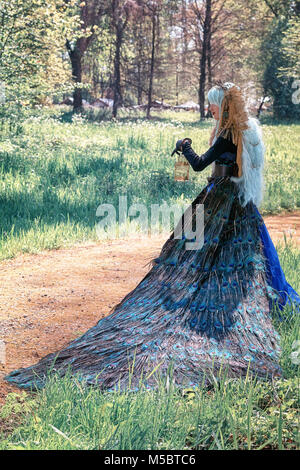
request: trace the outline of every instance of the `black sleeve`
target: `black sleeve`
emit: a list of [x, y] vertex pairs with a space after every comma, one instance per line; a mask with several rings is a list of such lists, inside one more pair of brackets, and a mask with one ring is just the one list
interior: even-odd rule
[[229, 152], [236, 153], [236, 146], [226, 138], [219, 136], [213, 146], [210, 147], [209, 150], [200, 156], [195, 153], [188, 141], [185, 142], [182, 147], [182, 152], [192, 167], [194, 171], [201, 171], [214, 161], [224, 153]]

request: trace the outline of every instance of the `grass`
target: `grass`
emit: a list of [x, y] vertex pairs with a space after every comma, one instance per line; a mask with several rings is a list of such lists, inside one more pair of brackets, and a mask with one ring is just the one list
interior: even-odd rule
[[[189, 135], [193, 140], [193, 146], [199, 154], [206, 150], [212, 121], [199, 122], [197, 113], [156, 112], [149, 122], [138, 116], [121, 116], [118, 121], [97, 120], [90, 122], [83, 116], [65, 113], [59, 108], [38, 111], [24, 121], [22, 132], [18, 131], [13, 135], [0, 131], [0, 213], [1, 221], [0, 244], [0, 259], [11, 258], [22, 252], [37, 252], [41, 250], [70, 246], [78, 242], [108, 237], [106, 231], [96, 233], [96, 210], [101, 203], [111, 203], [118, 210], [119, 195], [127, 194], [128, 207], [141, 201], [150, 210], [150, 204], [161, 204], [163, 200], [170, 204], [186, 204], [196, 197], [206, 184], [211, 171], [209, 167], [200, 173], [191, 172], [190, 182], [174, 182], [174, 160], [169, 156], [177, 139]], [[295, 169], [299, 167], [299, 146], [300, 124], [279, 125], [263, 125], [267, 149], [265, 171], [266, 191], [263, 205], [260, 210], [264, 214], [296, 209], [300, 207], [299, 174]]]

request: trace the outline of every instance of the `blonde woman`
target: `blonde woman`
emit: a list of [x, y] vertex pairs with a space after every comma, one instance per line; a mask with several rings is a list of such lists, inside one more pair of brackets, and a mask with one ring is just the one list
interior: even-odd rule
[[[49, 355], [33, 366], [13, 371], [5, 380], [24, 388], [42, 388], [47, 381], [47, 374], [54, 371], [63, 376], [68, 369], [87, 383], [109, 390], [116, 388], [136, 390], [142, 383], [147, 387], [156, 387], [158, 374], [165, 379], [168, 375], [177, 386], [190, 387], [208, 383], [222, 371], [232, 378], [249, 374], [262, 378], [280, 377], [282, 373], [278, 362], [280, 353], [279, 336], [272, 323], [271, 314], [275, 304], [282, 309], [288, 300], [299, 307], [300, 298], [284, 278], [277, 255], [258, 210], [263, 194], [263, 176], [264, 147], [259, 122], [248, 116], [243, 95], [238, 86], [228, 83], [213, 87], [208, 94], [211, 112], [216, 121], [208, 151], [200, 156], [195, 153], [188, 138], [179, 140], [173, 153], [182, 152], [195, 171], [201, 171], [212, 163], [213, 169], [209, 184], [203, 189], [177, 224], [182, 230], [182, 238], [175, 237], [173, 231], [145, 277], [109, 314], [83, 335], [59, 351]], [[197, 249], [186, 249], [186, 227], [195, 225], [197, 204], [204, 204], [204, 243]]]

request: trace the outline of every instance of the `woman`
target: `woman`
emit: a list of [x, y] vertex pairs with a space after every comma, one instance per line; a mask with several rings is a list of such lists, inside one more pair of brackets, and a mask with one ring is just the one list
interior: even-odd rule
[[[43, 388], [50, 367], [63, 376], [68, 369], [89, 384], [96, 384], [101, 388], [111, 390], [115, 387], [137, 389], [142, 377], [147, 388], [155, 386], [158, 378], [170, 375], [178, 386], [195, 386], [200, 383], [209, 383], [220, 370], [226, 370], [227, 375], [235, 377], [249, 373], [262, 378], [282, 375], [278, 360], [280, 354], [279, 337], [272, 324], [271, 313], [274, 302], [281, 308], [286, 304], [288, 294], [296, 304], [300, 304], [300, 298], [286, 281], [280, 267], [275, 248], [266, 245], [267, 230], [257, 209], [262, 197], [263, 187], [262, 173], [264, 149], [258, 122], [248, 117], [242, 93], [233, 83], [211, 88], [208, 94], [211, 111], [216, 121], [210, 149], [200, 157], [193, 151], [190, 139], [179, 140], [173, 153], [182, 151], [195, 171], [200, 171], [213, 162], [214, 169], [210, 182], [200, 193], [180, 220], [175, 229], [195, 226], [197, 204], [204, 204], [204, 244], [196, 250], [185, 249], [185, 230], [180, 240], [172, 233], [164, 245], [158, 258], [152, 260], [152, 268], [137, 286], [105, 317], [83, 335], [58, 352], [47, 356], [34, 366], [14, 371], [5, 378], [10, 382], [24, 388]], [[275, 288], [272, 273], [274, 266], [281, 274], [280, 284]], [[269, 262], [270, 253], [273, 258], [273, 267]]]

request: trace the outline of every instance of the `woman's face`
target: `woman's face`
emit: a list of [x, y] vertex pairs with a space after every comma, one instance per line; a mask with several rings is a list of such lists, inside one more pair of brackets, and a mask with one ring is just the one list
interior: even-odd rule
[[209, 109], [214, 119], [217, 120], [219, 119], [219, 107], [217, 105], [213, 104], [209, 104]]

